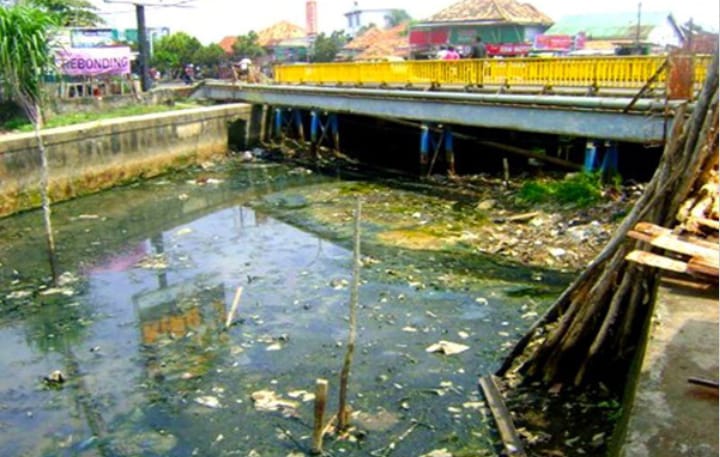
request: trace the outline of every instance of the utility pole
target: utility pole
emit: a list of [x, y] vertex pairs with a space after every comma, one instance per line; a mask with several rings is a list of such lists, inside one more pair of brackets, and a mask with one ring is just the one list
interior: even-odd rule
[[151, 86], [151, 82], [149, 76], [148, 60], [149, 60], [148, 50], [147, 33], [145, 19], [145, 6], [141, 4], [135, 4], [138, 34], [139, 69], [142, 91], [144, 92], [150, 90]]
[[164, 0], [157, 0], [154, 2], [141, 2], [130, 0], [104, 0], [104, 2], [109, 4], [118, 3], [131, 4], [135, 6], [137, 23], [139, 60], [138, 63], [140, 74], [141, 86], [143, 91], [148, 91], [151, 87], [148, 64], [149, 58], [149, 46], [148, 37], [145, 19], [145, 6], [168, 7], [186, 7], [195, 0], [176, 0], [165, 3]]

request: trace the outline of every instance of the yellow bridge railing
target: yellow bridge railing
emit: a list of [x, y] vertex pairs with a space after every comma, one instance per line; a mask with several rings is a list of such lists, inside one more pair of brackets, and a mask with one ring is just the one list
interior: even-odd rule
[[[572, 57], [538, 58], [476, 59], [471, 60], [335, 63], [281, 65], [276, 68], [275, 81], [279, 83], [298, 84], [399, 85], [526, 86], [559, 87], [584, 87], [600, 89], [638, 89], [643, 87], [655, 76], [654, 80], [649, 84], [648, 89], [661, 89], [665, 87], [669, 73], [668, 68], [655, 75], [666, 60], [667, 56], [624, 56], [620, 57]], [[694, 56], [692, 65], [693, 79], [696, 85], [704, 81], [710, 56]]]

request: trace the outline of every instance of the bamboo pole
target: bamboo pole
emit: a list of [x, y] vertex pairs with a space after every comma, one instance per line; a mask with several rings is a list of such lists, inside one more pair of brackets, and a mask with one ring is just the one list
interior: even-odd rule
[[527, 457], [515, 428], [510, 414], [506, 406], [498, 389], [493, 376], [484, 376], [479, 379], [479, 385], [485, 397], [496, 423], [499, 433], [508, 456], [515, 457]]
[[328, 381], [324, 379], [316, 379], [314, 414], [314, 425], [313, 429], [311, 453], [315, 455], [322, 454], [323, 450], [323, 436], [325, 431], [324, 418], [328, 389]]
[[349, 417], [349, 410], [347, 406], [347, 386], [349, 378], [356, 338], [356, 332], [357, 308], [359, 291], [360, 271], [360, 237], [361, 201], [358, 196], [356, 206], [354, 224], [353, 274], [349, 310], [349, 334], [346, 354], [340, 378], [340, 387], [337, 431], [342, 432], [347, 428]]
[[240, 301], [241, 296], [243, 291], [243, 287], [241, 286], [237, 288], [231, 307], [231, 308], [227, 315], [225, 326], [225, 328], [229, 328], [231, 324], [236, 311]]

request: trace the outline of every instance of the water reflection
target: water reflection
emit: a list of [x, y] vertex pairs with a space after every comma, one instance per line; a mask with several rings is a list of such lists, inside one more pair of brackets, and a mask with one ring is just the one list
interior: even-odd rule
[[[352, 254], [344, 247], [245, 206], [244, 200], [287, 186], [271, 178], [284, 175], [257, 168], [221, 186], [198, 188], [187, 180], [151, 182], [57, 207], [59, 256], [65, 268], [82, 272], [82, 281], [47, 296], [22, 287], [9, 264], [26, 274], [45, 260], [33, 259], [33, 232], [13, 242], [0, 237], [0, 281], [10, 286], [18, 298], [3, 297], [0, 318], [0, 370], [14, 375], [0, 378], [0, 455], [110, 455], [131, 456], [244, 455], [283, 456], [302, 449], [276, 432], [279, 426], [303, 444], [313, 405], [298, 400], [290, 419], [277, 412], [256, 412], [250, 394], [266, 388], [286, 397], [291, 391], [311, 390], [317, 377], [328, 378], [333, 400], [347, 327], [346, 316]], [[388, 267], [398, 256], [376, 252], [378, 264], [364, 267], [358, 314], [358, 336], [349, 401], [355, 411], [362, 412], [363, 427], [370, 431], [362, 443], [332, 442], [325, 445], [334, 452], [360, 456], [386, 445], [413, 423], [431, 423], [433, 427], [419, 427], [397, 447], [397, 455], [420, 455], [438, 447], [479, 450], [487, 447], [485, 428], [472, 406], [476, 401], [475, 374], [489, 371], [500, 349], [518, 329], [523, 299], [502, 297], [503, 284], [484, 283], [484, 303], [465, 290], [444, 290], [438, 287], [419, 288], [414, 283], [432, 284], [431, 274], [412, 270], [413, 282], [405, 281], [401, 263], [421, 265], [409, 255]], [[440, 340], [460, 338], [473, 349], [452, 358], [427, 353], [424, 348]], [[65, 370], [70, 381], [60, 389], [47, 389], [40, 378], [55, 369]], [[224, 329], [226, 313], [239, 286], [245, 288], [234, 326]], [[291, 211], [308, 203], [284, 196], [269, 200]], [[23, 225], [27, 214], [10, 222]]]

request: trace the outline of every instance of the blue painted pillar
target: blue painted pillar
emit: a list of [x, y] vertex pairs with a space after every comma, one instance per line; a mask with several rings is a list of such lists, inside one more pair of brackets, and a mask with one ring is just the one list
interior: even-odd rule
[[339, 120], [337, 114], [333, 113], [329, 115], [329, 119], [328, 121], [330, 125], [330, 129], [333, 140], [333, 144], [335, 152], [340, 152], [340, 141], [339, 124]]
[[311, 122], [310, 131], [311, 129], [310, 136], [311, 142], [313, 145], [317, 143], [317, 139], [319, 127], [320, 122], [318, 113], [315, 111], [311, 111]]
[[429, 162], [429, 156], [430, 152], [431, 142], [429, 127], [426, 123], [422, 123], [421, 126], [420, 151], [420, 163], [421, 175], [425, 175], [427, 173], [427, 169]]
[[445, 151], [445, 155], [447, 166], [447, 171], [448, 175], [453, 176], [456, 174], [455, 167], [454, 143], [452, 129], [448, 126], [443, 129], [443, 138]]
[[605, 154], [601, 165], [601, 169], [603, 176], [609, 177], [617, 173], [618, 169], [618, 147], [616, 142], [612, 141], [605, 142]]
[[275, 120], [274, 125], [275, 123], [274, 134], [275, 138], [277, 139], [282, 137], [283, 123], [283, 113], [281, 108], [276, 108], [275, 111]]
[[585, 155], [584, 170], [587, 172], [592, 172], [596, 169], [597, 155], [597, 143], [594, 141], [588, 141], [586, 145]]

